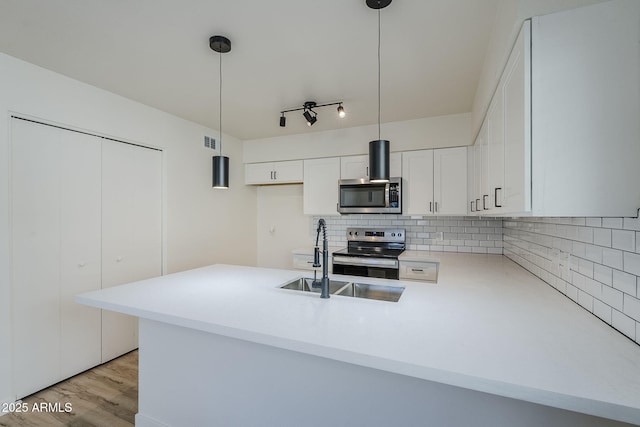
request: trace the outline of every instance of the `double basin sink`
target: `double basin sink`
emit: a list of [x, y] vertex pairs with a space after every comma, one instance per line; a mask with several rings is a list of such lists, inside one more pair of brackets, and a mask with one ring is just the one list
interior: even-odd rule
[[[398, 286], [390, 286], [371, 284], [344, 281], [330, 280], [329, 285], [329, 295], [338, 295], [350, 297], [380, 300], [385, 301], [397, 302], [405, 288]], [[320, 288], [312, 288], [313, 279], [301, 277], [283, 285], [279, 288], [299, 291], [320, 293]]]

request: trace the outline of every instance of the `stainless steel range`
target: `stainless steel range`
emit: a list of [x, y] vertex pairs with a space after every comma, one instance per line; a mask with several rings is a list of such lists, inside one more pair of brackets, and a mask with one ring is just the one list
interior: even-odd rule
[[332, 258], [334, 274], [338, 274], [395, 279], [399, 279], [399, 264], [398, 257], [405, 249], [405, 229], [377, 228], [349, 228], [346, 230], [348, 247], [344, 249], [334, 252]]

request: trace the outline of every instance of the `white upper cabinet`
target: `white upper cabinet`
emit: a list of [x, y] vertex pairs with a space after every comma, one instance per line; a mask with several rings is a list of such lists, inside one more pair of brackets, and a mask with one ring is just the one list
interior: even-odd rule
[[[369, 179], [369, 155], [359, 155], [357, 156], [344, 156], [340, 158], [340, 178], [343, 179]], [[402, 154], [398, 152], [390, 153], [390, 177], [400, 177], [402, 173]]]
[[402, 160], [403, 169], [402, 173], [403, 181], [403, 213], [407, 215], [463, 215], [467, 213], [466, 201], [467, 197], [467, 147], [462, 147], [404, 152]]
[[531, 49], [530, 34], [530, 22], [526, 21], [523, 25], [491, 102], [481, 131], [478, 137], [477, 143], [482, 154], [480, 159], [482, 171], [479, 178], [479, 191], [476, 196], [476, 213], [493, 215], [525, 213], [531, 211], [531, 163], [530, 66]]
[[358, 179], [363, 178], [368, 179], [369, 175], [369, 164], [368, 155], [360, 155], [356, 156], [344, 156], [340, 158], [340, 179]]
[[438, 149], [434, 150], [433, 157], [433, 184], [434, 212], [437, 215], [457, 215], [466, 213], [467, 175], [467, 147], [456, 147], [458, 148]]
[[250, 185], [277, 184], [290, 183], [298, 183], [303, 182], [303, 160], [294, 160], [288, 161], [261, 163], [251, 163], [245, 164], [245, 184]]
[[303, 213], [306, 215], [339, 215], [337, 210], [338, 198], [338, 182], [340, 178], [340, 157], [333, 157], [331, 158], [325, 158], [305, 160], [304, 165], [303, 204]]
[[640, 118], [640, 2], [636, 0], [617, 0], [534, 18], [532, 24], [532, 117], [533, 213], [555, 216], [637, 216], [640, 205]]
[[408, 215], [424, 215], [433, 214], [433, 150], [421, 150], [419, 151], [404, 152], [402, 161], [403, 167], [402, 177], [403, 177], [402, 197], [403, 203], [403, 214]]

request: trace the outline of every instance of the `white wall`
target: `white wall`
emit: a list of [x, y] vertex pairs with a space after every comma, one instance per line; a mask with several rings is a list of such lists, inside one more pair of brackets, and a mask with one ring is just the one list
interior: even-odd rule
[[293, 269], [291, 250], [298, 248], [314, 246], [315, 233], [311, 233], [311, 225], [312, 217], [303, 215], [303, 187], [300, 183], [290, 185], [260, 186], [257, 191], [258, 214], [257, 219], [257, 266], [262, 267]]
[[242, 145], [240, 140], [224, 135], [225, 154], [230, 157], [230, 191], [214, 191], [211, 187], [211, 151], [202, 147], [203, 134], [218, 135], [215, 131], [165, 113], [5, 55], [0, 53], [0, 112], [5, 116], [0, 119], [0, 402], [11, 400], [10, 273], [9, 269], [10, 241], [10, 115], [13, 113], [140, 144], [164, 149], [164, 208], [165, 272], [169, 273], [218, 262], [256, 265], [256, 189], [244, 186], [244, 171], [242, 163]]
[[507, 60], [512, 47], [516, 39], [523, 21], [532, 17], [602, 2], [607, 0], [501, 0], [499, 5], [484, 62], [472, 108], [472, 114], [470, 131], [474, 139], [482, 123], [489, 104]]
[[[319, 132], [299, 134], [244, 141], [244, 159], [245, 163], [351, 155], [368, 154], [368, 145], [369, 141], [378, 139], [377, 125], [370, 125]], [[470, 114], [466, 113], [396, 122], [383, 123], [381, 127], [381, 138], [390, 140], [390, 148], [392, 152], [471, 145], [472, 141], [470, 130]]]

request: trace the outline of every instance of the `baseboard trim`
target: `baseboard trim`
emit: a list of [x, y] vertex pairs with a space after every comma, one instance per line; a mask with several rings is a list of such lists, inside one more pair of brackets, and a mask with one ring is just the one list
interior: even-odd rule
[[166, 424], [160, 422], [150, 417], [140, 413], [135, 414], [135, 427], [171, 427]]

